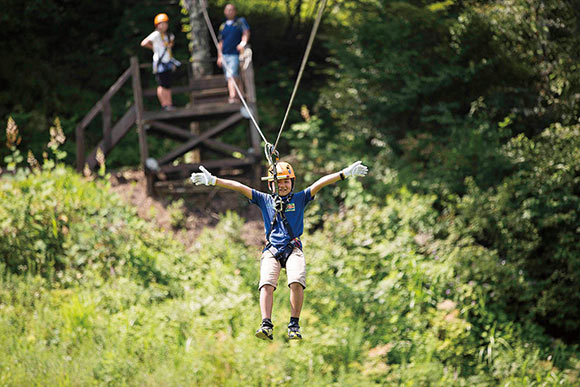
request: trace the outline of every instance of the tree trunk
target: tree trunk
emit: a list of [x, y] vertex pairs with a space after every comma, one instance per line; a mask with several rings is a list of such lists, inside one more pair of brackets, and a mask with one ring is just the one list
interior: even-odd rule
[[[210, 42], [208, 28], [204, 19], [202, 9], [203, 5], [201, 1], [197, 0], [184, 0], [183, 3], [189, 15], [189, 22], [190, 30], [188, 36], [190, 40], [189, 46], [191, 55], [191, 62], [190, 60], [192, 79], [198, 78], [212, 74], [213, 65], [211, 59]], [[186, 162], [201, 162], [201, 153], [198, 147], [186, 155]], [[193, 120], [190, 124], [190, 130], [193, 134], [200, 135], [200, 123]], [[195, 102], [192, 94], [189, 99], [192, 106]]]
[[184, 0], [183, 3], [189, 15], [189, 21], [190, 31], [188, 35], [190, 39], [191, 66], [193, 78], [198, 78], [202, 76], [211, 74], [213, 66], [211, 59], [210, 42], [208, 30], [202, 12], [202, 3], [198, 0]]

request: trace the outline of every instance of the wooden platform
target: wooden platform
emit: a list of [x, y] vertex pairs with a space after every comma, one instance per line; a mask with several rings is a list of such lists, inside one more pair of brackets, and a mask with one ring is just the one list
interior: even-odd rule
[[[226, 171], [242, 171], [255, 182], [259, 182], [261, 172], [260, 159], [254, 155], [261, 155], [260, 139], [252, 123], [248, 120], [249, 114], [241, 103], [228, 103], [228, 90], [223, 74], [217, 74], [195, 79], [189, 79], [187, 85], [179, 85], [172, 88], [172, 94], [186, 93], [190, 98], [189, 105], [170, 111], [157, 110], [148, 112], [144, 108], [144, 97], [156, 98], [156, 89], [142, 89], [140, 66], [136, 57], [132, 57], [130, 66], [109, 89], [80, 122], [76, 129], [77, 151], [77, 170], [82, 171], [86, 166], [92, 170], [98, 167], [97, 154], [99, 149], [106, 156], [135, 125], [139, 135], [139, 144], [141, 165], [146, 174], [149, 194], [154, 194], [156, 188], [166, 190], [172, 187], [188, 187], [182, 183], [193, 171], [197, 171], [200, 165], [222, 174]], [[111, 98], [131, 79], [134, 102], [114, 124], [112, 121]], [[257, 119], [257, 110], [253, 68], [250, 56], [249, 62], [242, 65], [240, 69], [243, 91], [249, 108]], [[171, 151], [155, 160], [150, 158], [147, 137], [152, 134], [164, 136], [184, 142]], [[240, 122], [246, 122], [248, 129], [248, 144], [229, 144], [214, 138], [230, 128], [237, 126]], [[94, 148], [86, 156], [85, 131], [88, 126], [100, 113], [102, 117], [102, 138]], [[175, 163], [178, 159], [194, 149], [205, 149], [220, 157], [193, 163]], [[184, 127], [184, 119], [187, 123], [208, 121], [212, 126], [199, 133], [193, 133], [188, 124]]]
[[151, 111], [143, 112], [143, 121], [162, 120], [166, 120], [182, 118], [202, 119], [211, 116], [228, 114], [239, 112], [243, 107], [241, 103], [231, 104], [224, 102], [200, 103], [189, 107], [179, 108], [173, 111]]

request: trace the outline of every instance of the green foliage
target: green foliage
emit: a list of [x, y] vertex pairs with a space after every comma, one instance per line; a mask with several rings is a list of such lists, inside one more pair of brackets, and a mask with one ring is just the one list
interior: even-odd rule
[[227, 212], [215, 229], [206, 229], [189, 250], [136, 216], [136, 211], [120, 203], [104, 184], [84, 179], [60, 165], [30, 175], [3, 178], [1, 188], [2, 234], [0, 272], [0, 334], [4, 349], [0, 353], [0, 381], [4, 384], [125, 384], [129, 385], [238, 384], [326, 385], [423, 384], [483, 384], [575, 383], [579, 378], [573, 367], [578, 361], [569, 347], [561, 343], [553, 350], [522, 334], [522, 326], [499, 317], [486, 305], [486, 287], [479, 282], [462, 283], [457, 259], [479, 249], [484, 256], [492, 253], [474, 244], [456, 244], [444, 238], [446, 230], [433, 207], [436, 197], [411, 194], [407, 189], [387, 198], [380, 206], [352, 205], [345, 213], [329, 216], [323, 228], [304, 239], [309, 269], [306, 305], [301, 320], [306, 340], [301, 343], [284, 342], [284, 322], [289, 319], [288, 292], [283, 274], [276, 294], [273, 319], [276, 325], [274, 343], [257, 342], [252, 333], [259, 322], [257, 282], [260, 250], [244, 245], [243, 218]]
[[[144, 283], [155, 282], [166, 288], [170, 287], [171, 277], [157, 260], [158, 250], [170, 248], [171, 243], [163, 243], [163, 235], [135, 217], [135, 210], [122, 205], [117, 198], [110, 198], [103, 191], [103, 186], [89, 185], [67, 168], [60, 166], [35, 173], [3, 179], [0, 194], [2, 202], [0, 209], [2, 215], [0, 243], [0, 252], [7, 270], [13, 273], [40, 275], [55, 282], [55, 286], [67, 287], [87, 281], [99, 281], [111, 275], [136, 275]], [[140, 232], [148, 236], [146, 240], [134, 239]]]
[[551, 334], [576, 341], [580, 334], [579, 315], [580, 296], [580, 246], [577, 238], [580, 208], [580, 183], [578, 166], [580, 161], [579, 126], [566, 127], [556, 124], [545, 130], [537, 139], [529, 139], [523, 135], [515, 138], [506, 146], [505, 152], [518, 170], [494, 190], [482, 191], [471, 183], [469, 193], [461, 201], [458, 210], [461, 215], [458, 226], [461, 234], [471, 236], [477, 241], [494, 249], [497, 255], [490, 263], [498, 268], [481, 271], [490, 275], [495, 272], [500, 278], [490, 278], [497, 300], [521, 319], [531, 319], [546, 327]]
[[174, 201], [167, 207], [169, 212], [171, 226], [176, 229], [184, 227], [186, 221], [185, 214], [184, 199], [179, 199]]
[[[556, 1], [544, 6], [525, 1], [501, 2], [435, 3], [366, 1], [328, 43], [335, 69], [330, 69], [331, 81], [319, 100], [316, 113], [323, 121], [323, 135], [331, 135], [333, 144], [325, 151], [328, 156], [346, 163], [345, 155], [364, 154], [375, 170], [384, 169], [385, 165], [397, 169], [399, 182], [423, 191], [465, 193], [464, 179], [470, 175], [481, 188], [492, 187], [511, 172], [500, 149], [512, 136], [522, 133], [535, 136], [553, 122], [574, 123], [578, 115], [578, 104], [572, 93], [578, 93], [577, 57], [570, 44], [578, 44], [578, 22], [572, 16], [576, 7], [570, 2]], [[297, 152], [309, 156], [312, 147], [307, 145]], [[381, 194], [387, 193], [391, 187], [387, 180], [383, 182]]]
[[[392, 2], [367, 0], [336, 2], [319, 36], [327, 47], [315, 49], [295, 105], [315, 106], [312, 115], [305, 106], [300, 111], [304, 121], [287, 130], [284, 137], [303, 186], [360, 158], [371, 167], [367, 179], [351, 179], [325, 189], [308, 209], [304, 242], [309, 269], [306, 301], [301, 321], [306, 340], [300, 344], [284, 342], [284, 324], [290, 318], [284, 274], [274, 304], [275, 340], [271, 343], [257, 342], [252, 333], [259, 322], [257, 285], [260, 249], [245, 245], [240, 216], [227, 212], [215, 229], [207, 230], [188, 248], [145, 221], [109, 191], [107, 183], [80, 177], [60, 163], [72, 154], [73, 144], [64, 142], [78, 120], [126, 66], [126, 56], [135, 53], [150, 58], [136, 46], [150, 29], [151, 15], [162, 10], [150, 2], [80, 2], [76, 9], [47, 1], [12, 2], [5, 14], [9, 59], [0, 64], [2, 74], [28, 74], [25, 83], [12, 76], [0, 94], [0, 115], [15, 112], [7, 130], [0, 198], [0, 385], [50, 384], [179, 385], [577, 385], [580, 381], [578, 352], [580, 289], [578, 230], [580, 220], [578, 96], [578, 7], [575, 1]], [[240, 2], [239, 11], [251, 21], [259, 97], [263, 127], [273, 136], [300, 57], [314, 2]], [[130, 136], [110, 158], [107, 167], [139, 159]], [[183, 201], [170, 205], [172, 227], [184, 227]], [[82, 51], [67, 49], [81, 40], [91, 50], [90, 62]], [[215, 21], [221, 18], [221, 1], [210, 10]], [[160, 141], [154, 148], [160, 152], [176, 144]], [[112, 104], [126, 108], [130, 93]], [[17, 123], [24, 128], [21, 147]], [[35, 144], [25, 158], [21, 150]], [[99, 175], [106, 178], [104, 158]], [[333, 81], [318, 95], [329, 76]]]

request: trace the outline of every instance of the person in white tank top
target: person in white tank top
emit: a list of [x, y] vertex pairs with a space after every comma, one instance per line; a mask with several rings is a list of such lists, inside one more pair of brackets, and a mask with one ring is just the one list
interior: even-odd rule
[[150, 34], [141, 42], [141, 46], [153, 50], [153, 72], [156, 76], [158, 84], [157, 91], [157, 96], [161, 105], [163, 110], [174, 110], [175, 108], [172, 103], [171, 85], [172, 63], [172, 54], [171, 50], [174, 43], [174, 34], [168, 33], [169, 21], [168, 15], [164, 13], [160, 13], [154, 18], [155, 30]]

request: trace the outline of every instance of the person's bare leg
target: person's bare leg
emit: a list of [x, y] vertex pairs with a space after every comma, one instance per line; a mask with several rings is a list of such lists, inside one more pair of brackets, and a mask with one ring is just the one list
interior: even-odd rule
[[262, 319], [271, 319], [272, 312], [273, 306], [273, 297], [274, 287], [271, 285], [264, 285], [260, 290], [260, 304]]
[[301, 311], [303, 303], [304, 295], [304, 289], [301, 284], [295, 282], [290, 285], [290, 297], [291, 313], [291, 317], [299, 318]]
[[158, 86], [156, 90], [158, 99], [160, 104], [162, 107], [165, 106], [164, 103], [164, 91], [163, 93], [164, 88], [160, 86]]
[[171, 89], [165, 88], [164, 89], [165, 97], [165, 101], [167, 106], [172, 106], [172, 94]]
[[229, 96], [230, 100], [235, 98], [236, 96], [236, 91], [234, 83], [235, 83], [235, 79], [234, 77], [230, 77], [228, 80], [228, 84]]

